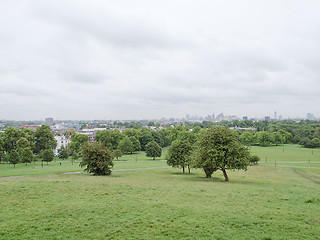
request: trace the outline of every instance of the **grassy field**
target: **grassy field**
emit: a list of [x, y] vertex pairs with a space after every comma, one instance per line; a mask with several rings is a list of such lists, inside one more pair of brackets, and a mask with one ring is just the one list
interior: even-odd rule
[[[43, 171], [30, 176], [15, 178], [0, 178], [0, 200], [1, 204], [0, 219], [0, 239], [320, 239], [320, 220], [319, 215], [320, 203], [319, 182], [302, 176], [303, 175], [319, 177], [320, 169], [298, 168], [298, 174], [288, 167], [258, 166], [249, 167], [248, 171], [229, 171], [230, 182], [226, 183], [221, 172], [214, 173], [213, 179], [206, 179], [202, 170], [192, 170], [192, 174], [182, 175], [180, 169], [160, 168], [166, 166], [165, 161], [154, 161], [140, 153], [143, 159], [133, 156], [125, 156], [120, 161], [115, 163], [115, 170], [111, 176], [91, 176], [87, 173], [73, 174], [52, 173], [54, 168], [74, 171], [79, 165], [67, 165], [68, 161], [58, 165], [54, 162], [43, 168], [34, 168]], [[1, 166], [0, 173], [11, 171], [5, 168], [14, 166], [5, 164]], [[294, 162], [285, 157], [282, 162]], [[268, 151], [267, 147], [262, 150], [256, 149], [256, 152]], [[283, 146], [288, 151], [293, 146]]]
[[252, 153], [258, 155], [261, 159], [260, 164], [266, 165], [270, 165], [274, 166], [275, 164], [280, 165], [290, 166], [311, 167], [320, 167], [320, 148], [314, 149], [303, 148], [299, 145], [295, 145], [289, 144], [287, 145], [276, 146], [268, 147], [262, 147], [252, 146], [250, 149]]

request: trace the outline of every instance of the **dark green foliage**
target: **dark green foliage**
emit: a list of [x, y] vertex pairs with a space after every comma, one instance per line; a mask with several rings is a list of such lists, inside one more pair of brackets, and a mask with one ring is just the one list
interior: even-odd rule
[[127, 136], [126, 136], [121, 140], [120, 141], [118, 146], [120, 151], [125, 154], [132, 153], [134, 150], [134, 146], [129, 137]]
[[69, 145], [68, 146], [70, 150], [73, 154], [75, 152], [79, 153], [81, 150], [82, 145], [89, 142], [89, 137], [87, 135], [83, 134], [72, 133], [71, 137], [71, 141]]
[[141, 146], [139, 140], [134, 136], [133, 136], [129, 137], [129, 138], [133, 145], [134, 149], [134, 151], [139, 151], [141, 150]]
[[12, 150], [16, 150], [17, 148], [17, 143], [21, 136], [21, 132], [17, 129], [12, 127], [7, 127], [5, 131], [3, 137], [2, 142], [3, 140], [3, 147], [5, 152], [9, 152]]
[[142, 128], [140, 132], [140, 136], [139, 139], [141, 147], [141, 150], [144, 151], [146, 150], [146, 147], [148, 143], [154, 141], [152, 134], [152, 131], [151, 130], [146, 128]]
[[55, 149], [57, 145], [57, 143], [54, 137], [54, 133], [50, 131], [50, 127], [46, 125], [42, 125], [42, 126], [38, 128], [35, 134], [35, 142], [36, 152], [39, 153], [44, 150], [49, 149]]
[[69, 157], [69, 153], [66, 147], [62, 146], [61, 146], [59, 150], [58, 148], [58, 155], [60, 159], [67, 159]]
[[42, 161], [49, 162], [51, 162], [53, 160], [54, 156], [54, 154], [52, 150], [50, 149], [46, 149], [42, 151], [40, 155], [41, 155]]
[[105, 146], [112, 150], [118, 149], [118, 145], [123, 135], [120, 131], [116, 129], [117, 130], [105, 130], [97, 132], [96, 137], [96, 141], [105, 144]]
[[186, 140], [175, 140], [169, 148], [166, 156], [167, 162], [168, 165], [174, 167], [180, 167], [183, 169], [183, 173], [185, 173], [185, 167], [190, 166], [192, 149], [192, 146], [190, 142]]
[[249, 159], [250, 155], [249, 150], [242, 145], [237, 139], [234, 134], [232, 130], [222, 127], [217, 127], [207, 130], [199, 136], [194, 157], [195, 167], [203, 168], [206, 174], [206, 177], [211, 177], [211, 174], [215, 171], [220, 169], [223, 173], [226, 181], [230, 181], [225, 170], [242, 170], [240, 169], [246, 170], [249, 163]]
[[30, 147], [25, 147], [27, 148], [19, 148], [19, 152], [20, 160], [22, 163], [31, 163], [33, 160], [33, 153]]
[[112, 160], [113, 156], [110, 150], [101, 143], [95, 143], [93, 144], [86, 144], [83, 146], [82, 155], [83, 160], [80, 164], [81, 167], [86, 167], [85, 170], [86, 171], [95, 175], [110, 175], [111, 173], [111, 169], [114, 165]]
[[16, 164], [19, 163], [19, 154], [16, 150], [12, 150], [8, 152], [7, 152], [5, 157], [7, 162], [8, 162], [14, 165], [14, 168]]
[[162, 151], [161, 147], [154, 141], [150, 142], [146, 145], [146, 156], [148, 157], [152, 157], [154, 161], [156, 157], [161, 157]]

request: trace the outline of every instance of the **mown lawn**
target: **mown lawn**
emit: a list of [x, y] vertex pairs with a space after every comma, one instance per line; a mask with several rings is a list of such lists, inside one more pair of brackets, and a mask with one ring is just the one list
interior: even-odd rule
[[[296, 174], [289, 168], [255, 166], [246, 171], [229, 172], [231, 182], [224, 183], [222, 173], [215, 173], [212, 179], [206, 179], [200, 170], [193, 171], [191, 175], [182, 175], [179, 169], [166, 168], [158, 169], [113, 172], [111, 176], [99, 177], [82, 174], [56, 174], [18, 178], [0, 179], [1, 204], [0, 223], [0, 239], [7, 239], [319, 239], [320, 225], [319, 212], [320, 206], [319, 183]], [[158, 164], [161, 161], [151, 161], [145, 163]]]

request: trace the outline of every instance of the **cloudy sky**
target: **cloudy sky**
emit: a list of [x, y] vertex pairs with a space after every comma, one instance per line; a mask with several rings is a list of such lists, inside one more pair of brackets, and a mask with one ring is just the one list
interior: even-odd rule
[[141, 0], [68, 0], [64, 1], [48, 0], [1, 0], [0, 17], [0, 119], [31, 120], [52, 117], [56, 119], [147, 119], [166, 117], [183, 117], [187, 113], [194, 115], [220, 114], [255, 117], [273, 116], [275, 110], [284, 117], [304, 117], [309, 112], [320, 118], [320, 0], [230, 0], [224, 1], [202, 0], [163, 0], [159, 1]]

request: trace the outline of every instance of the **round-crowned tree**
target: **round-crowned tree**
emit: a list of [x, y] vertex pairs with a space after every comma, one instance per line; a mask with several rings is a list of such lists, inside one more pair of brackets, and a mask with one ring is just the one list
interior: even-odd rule
[[250, 154], [249, 150], [240, 143], [234, 134], [232, 130], [222, 127], [217, 127], [206, 130], [198, 139], [196, 151], [194, 152], [195, 167], [199, 167], [204, 169], [206, 176], [210, 178], [213, 172], [220, 169], [223, 173], [226, 181], [230, 181], [229, 180], [226, 170], [239, 170], [241, 169], [246, 170], [249, 163]]
[[111, 173], [111, 169], [114, 165], [112, 159], [113, 161], [113, 155], [109, 148], [105, 147], [103, 143], [99, 143], [89, 144], [87, 143], [83, 145], [81, 154], [82, 158], [82, 162], [80, 163], [80, 167], [86, 167], [84, 170], [95, 175], [110, 175]]
[[154, 161], [155, 159], [155, 157], [161, 157], [162, 152], [162, 148], [154, 141], [149, 142], [146, 146], [146, 156], [148, 157], [152, 157]]

